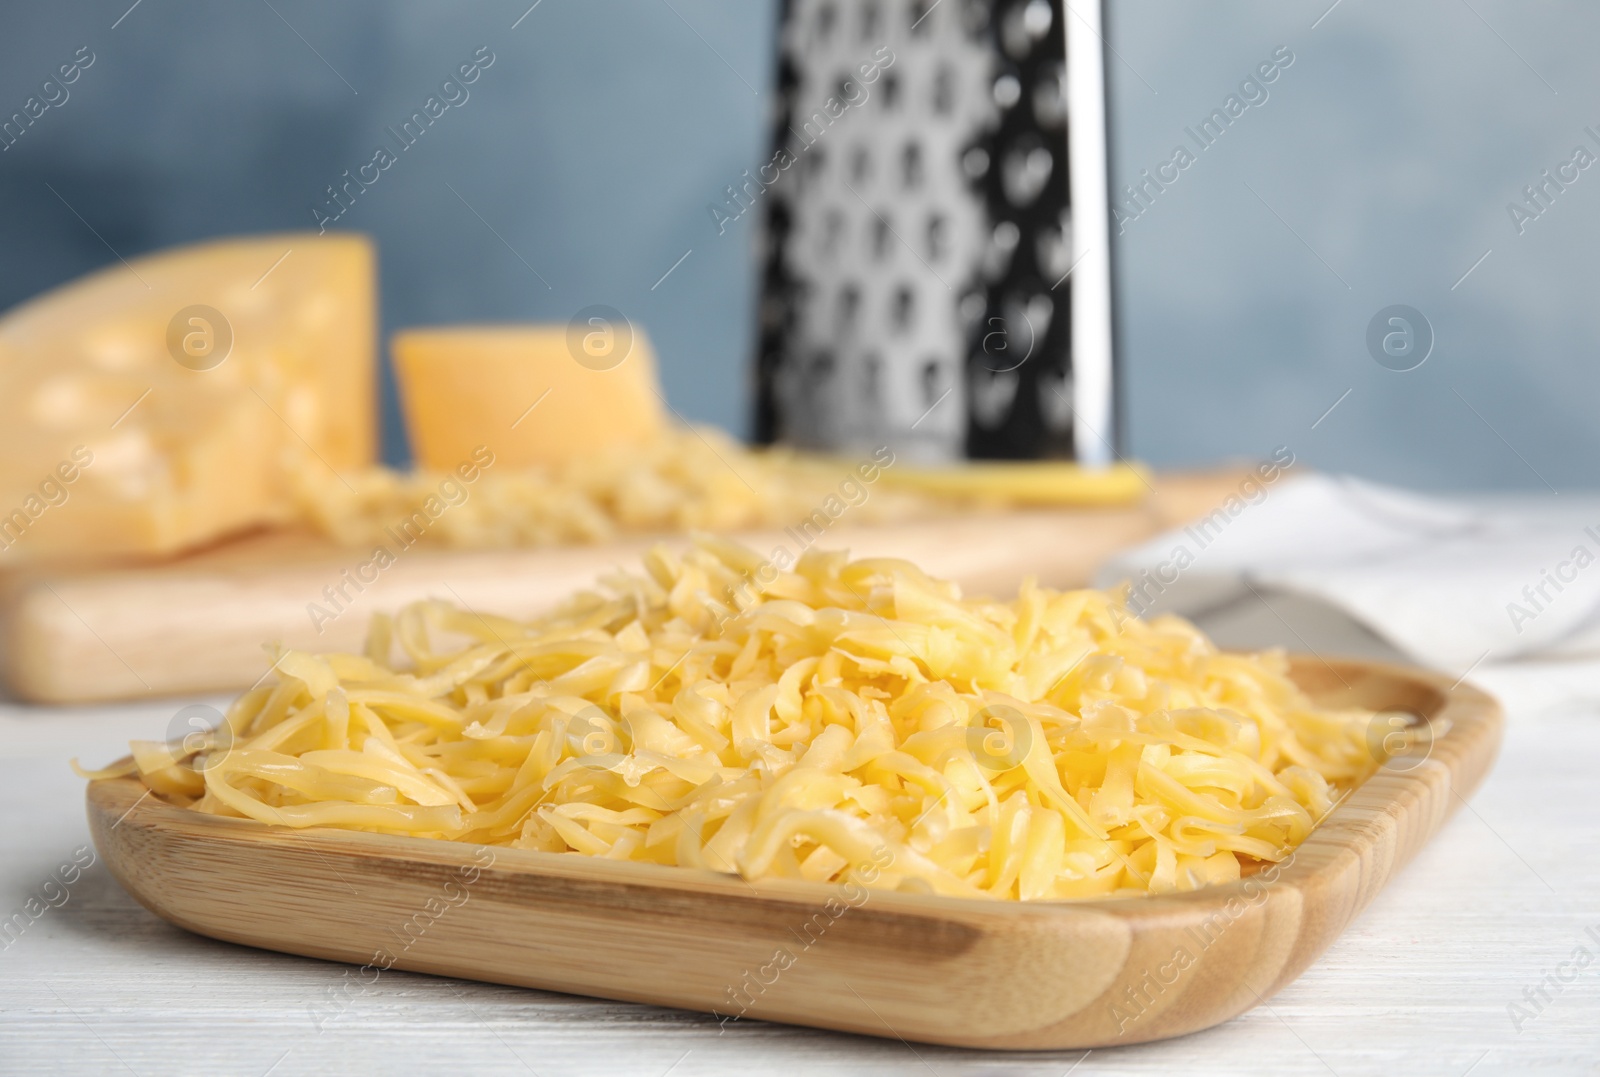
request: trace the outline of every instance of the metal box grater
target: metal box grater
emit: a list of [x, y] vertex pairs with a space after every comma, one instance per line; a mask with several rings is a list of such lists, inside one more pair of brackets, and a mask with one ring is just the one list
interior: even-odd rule
[[1110, 462], [1115, 441], [1103, 58], [1099, 0], [805, 0], [785, 0], [782, 6], [772, 157], [726, 196], [732, 216], [765, 199], [755, 421], [757, 439], [834, 452], [857, 452], [887, 443], [911, 459], [933, 462], [963, 458], [1070, 458], [1092, 466]]

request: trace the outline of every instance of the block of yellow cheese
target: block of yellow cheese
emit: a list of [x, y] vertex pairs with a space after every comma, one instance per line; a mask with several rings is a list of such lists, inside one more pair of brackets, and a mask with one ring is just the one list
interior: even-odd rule
[[372, 246], [360, 236], [293, 233], [214, 241], [119, 262], [27, 302], [0, 318], [0, 563], [41, 554], [168, 554], [244, 529], [294, 518], [298, 470], [354, 469], [372, 464], [374, 453], [375, 274]]
[[573, 325], [488, 326], [420, 328], [394, 334], [392, 351], [414, 456], [419, 467], [447, 471], [470, 459], [476, 446], [486, 446], [495, 454], [498, 468], [563, 463], [609, 446], [647, 443], [665, 427], [653, 353], [642, 330], [602, 319]]

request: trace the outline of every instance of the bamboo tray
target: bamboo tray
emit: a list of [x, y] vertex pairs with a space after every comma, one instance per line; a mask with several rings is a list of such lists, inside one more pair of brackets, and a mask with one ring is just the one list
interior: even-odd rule
[[1299, 657], [1292, 675], [1322, 702], [1404, 711], [1428, 721], [1432, 744], [1391, 761], [1335, 809], [1285, 863], [1236, 883], [1181, 895], [1074, 902], [998, 903], [790, 882], [755, 883], [695, 870], [326, 829], [294, 831], [190, 812], [148, 795], [132, 777], [90, 783], [86, 800], [94, 842], [116, 878], [152, 912], [188, 930], [231, 942], [359, 965], [336, 992], [312, 1005], [330, 1018], [393, 968], [713, 1012], [724, 1019], [764, 1019], [872, 1035], [979, 1048], [1080, 1049], [1166, 1038], [1206, 1028], [1242, 1013], [1290, 983], [1327, 947], [1481, 781], [1498, 750], [1503, 715], [1492, 697], [1434, 674], [1395, 666]]

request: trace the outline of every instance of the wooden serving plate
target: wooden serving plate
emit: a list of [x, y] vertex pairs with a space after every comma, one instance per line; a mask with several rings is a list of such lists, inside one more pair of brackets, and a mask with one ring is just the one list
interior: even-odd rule
[[1335, 808], [1286, 863], [1235, 883], [1180, 895], [1073, 902], [990, 902], [782, 881], [757, 883], [697, 870], [326, 829], [295, 831], [191, 812], [148, 795], [132, 777], [93, 782], [86, 797], [94, 842], [115, 877], [151, 911], [179, 926], [220, 940], [361, 965], [322, 1006], [331, 1017], [391, 967], [503, 983], [904, 1039], [981, 1048], [1064, 1049], [1134, 1043], [1197, 1031], [1236, 1016], [1290, 983], [1325, 949], [1482, 780], [1498, 749], [1503, 715], [1491, 696], [1438, 675], [1395, 666], [1300, 657], [1294, 660], [1293, 677], [1321, 702], [1407, 712], [1428, 720], [1432, 744], [1394, 759]]

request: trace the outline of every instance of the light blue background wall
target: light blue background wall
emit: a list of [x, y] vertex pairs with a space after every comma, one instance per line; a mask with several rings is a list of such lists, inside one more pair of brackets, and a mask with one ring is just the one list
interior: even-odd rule
[[[1519, 236], [1505, 206], [1600, 126], [1600, 8], [1582, 3], [1345, 0], [1265, 3], [1111, 0], [1115, 183], [1155, 166], [1277, 46], [1297, 57], [1270, 92], [1128, 227], [1118, 246], [1130, 449], [1157, 465], [1191, 465], [1288, 446], [1306, 463], [1428, 488], [1600, 486], [1594, 261], [1600, 236], [1600, 168], [1588, 171]], [[381, 246], [385, 327], [453, 321], [565, 318], [589, 303], [610, 303], [647, 327], [658, 344], [668, 396], [684, 417], [746, 429], [754, 216], [718, 236], [705, 207], [716, 192], [763, 158], [775, 4], [706, 0], [543, 0], [512, 30], [528, 3], [353, 2], [144, 0], [113, 29], [126, 1], [9, 6], [0, 16], [0, 112], [10, 113], [83, 44], [98, 57], [71, 93], [0, 159], [0, 306], [111, 260], [110, 252], [44, 185], [49, 183], [124, 256], [217, 233], [311, 226], [311, 203], [482, 45], [497, 56], [464, 105], [449, 112], [338, 224], [375, 234]], [[1438, 339], [1425, 365], [1403, 374], [1381, 368], [1366, 351], [1366, 324], [1378, 309], [1402, 302], [1423, 311]], [[391, 412], [389, 456], [405, 455]]]
[[[1262, 108], [1250, 111], [1127, 231], [1121, 246], [1132, 448], [1157, 464], [1210, 458], [1285, 444], [1314, 465], [1427, 487], [1572, 487], [1600, 485], [1600, 312], [1595, 301], [1600, 220], [1600, 168], [1591, 168], [1520, 236], [1512, 226], [1505, 205], [1581, 143], [1600, 153], [1582, 128], [1600, 124], [1600, 71], [1592, 51], [1600, 33], [1600, 6], [1578, 3], [1342, 1], [1312, 30], [1333, 0], [1270, 4], [1113, 2], [1112, 41], [1125, 61], [1110, 60], [1117, 107], [1114, 162], [1123, 176], [1166, 158], [1182, 137], [1280, 43], [1297, 55]], [[1407, 374], [1381, 368], [1366, 351], [1366, 323], [1392, 303], [1419, 308], [1437, 332], [1433, 355]], [[1348, 388], [1353, 391], [1314, 431], [1310, 427]], [[1493, 251], [1458, 287], [1452, 287], [1485, 251]]]

